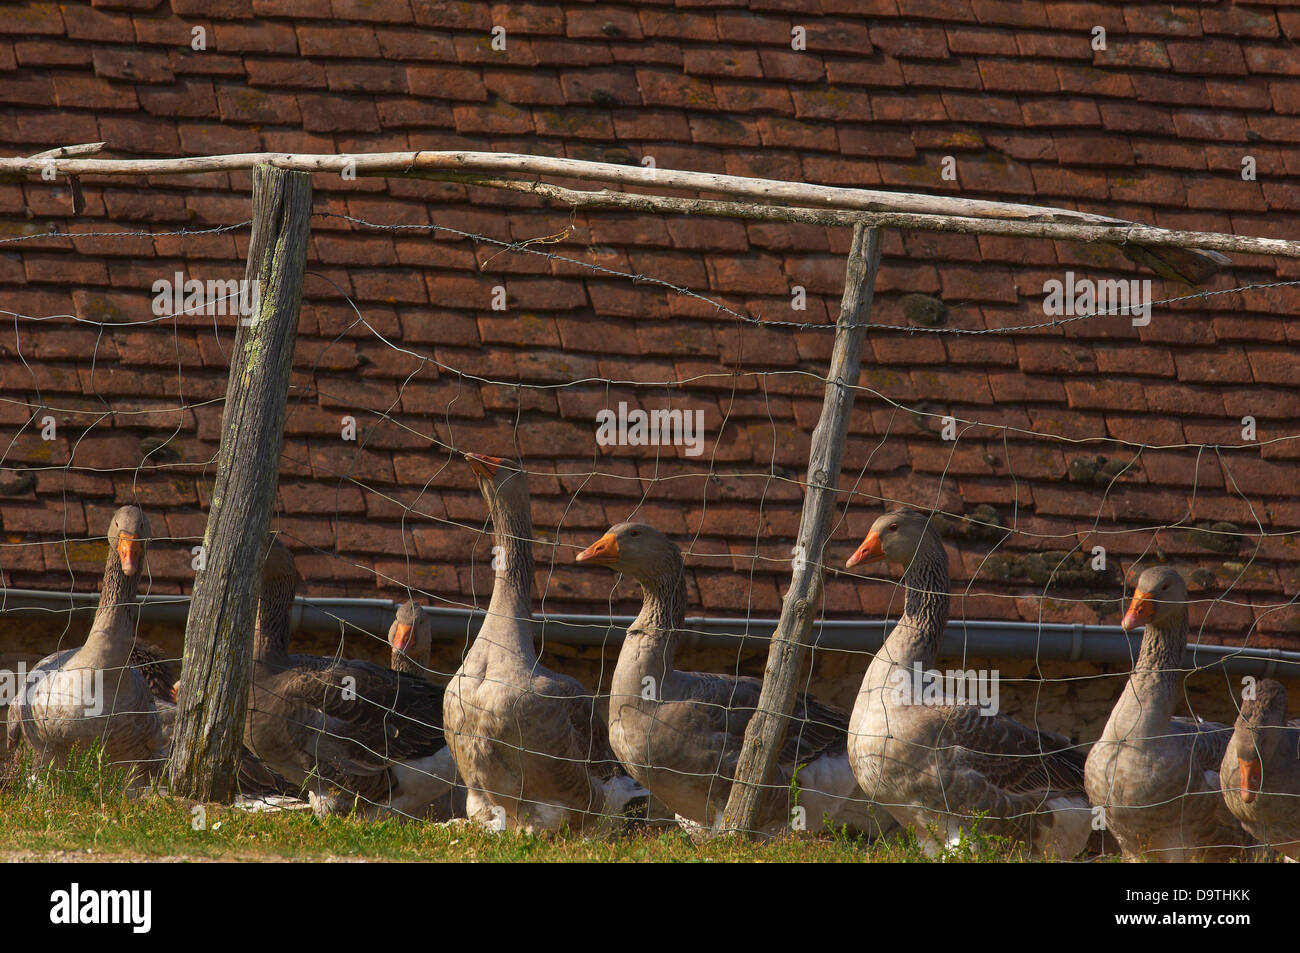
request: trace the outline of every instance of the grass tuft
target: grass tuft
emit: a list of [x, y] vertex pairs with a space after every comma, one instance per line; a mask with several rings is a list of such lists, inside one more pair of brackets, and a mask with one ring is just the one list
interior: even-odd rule
[[[441, 824], [392, 820], [368, 821], [355, 817], [316, 818], [308, 811], [253, 813], [218, 804], [202, 804], [149, 789], [141, 793], [126, 771], [104, 764], [97, 748], [74, 754], [65, 768], [36, 772], [29, 760], [15, 765], [14, 780], [0, 790], [0, 859], [234, 860], [241, 861], [320, 860], [530, 862], [837, 862], [930, 862], [911, 831], [870, 844], [863, 837], [829, 826], [814, 834], [756, 842], [725, 836], [700, 845], [679, 829], [647, 828], [616, 839], [588, 839], [566, 834], [539, 836], [510, 832], [496, 833], [468, 823]], [[982, 835], [977, 825], [939, 860], [951, 862], [999, 862], [1024, 858], [1000, 838]]]

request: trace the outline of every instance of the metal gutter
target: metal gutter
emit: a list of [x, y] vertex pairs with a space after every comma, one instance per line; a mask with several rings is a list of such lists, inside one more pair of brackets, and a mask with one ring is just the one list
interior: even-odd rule
[[[951, 620], [939, 649], [942, 657], [1038, 659], [1132, 664], [1137, 656], [1141, 635], [1126, 633], [1117, 626], [1072, 624]], [[358, 633], [384, 639], [399, 604], [387, 599], [314, 597], [295, 600], [293, 630], [315, 634]], [[1229, 674], [1300, 678], [1300, 651], [1205, 644], [1189, 647], [1184, 657], [1185, 668], [1201, 668], [1221, 665]], [[763, 648], [778, 624], [775, 618], [687, 617], [682, 643], [686, 647]], [[555, 613], [536, 616], [534, 625], [539, 637], [567, 645], [619, 646], [632, 617]], [[93, 612], [98, 603], [98, 593], [0, 589], [0, 617], [45, 618], [55, 614]], [[873, 652], [881, 646], [894, 620], [820, 620], [813, 625], [812, 645], [824, 650]], [[425, 608], [436, 638], [469, 642], [482, 622], [483, 611], [454, 608]], [[141, 600], [141, 622], [183, 626], [188, 615], [188, 595], [145, 595]]]

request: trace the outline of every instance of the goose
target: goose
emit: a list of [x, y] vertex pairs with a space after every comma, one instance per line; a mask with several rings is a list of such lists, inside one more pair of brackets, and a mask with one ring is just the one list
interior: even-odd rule
[[[719, 831], [747, 726], [757, 708], [762, 682], [754, 677], [681, 671], [674, 667], [675, 650], [685, 621], [686, 593], [681, 549], [657, 529], [642, 523], [620, 523], [576, 556], [577, 562], [606, 567], [636, 578], [643, 591], [642, 609], [626, 633], [615, 670], [610, 694], [609, 733], [612, 749], [628, 772], [680, 818], [699, 828]], [[806, 694], [798, 695], [773, 782], [760, 803], [756, 821], [758, 832], [766, 836], [830, 824], [874, 836], [895, 826], [888, 814], [872, 805], [860, 791], [847, 758], [848, 715]], [[791, 779], [798, 788], [797, 805], [791, 803]]]
[[610, 748], [605, 726], [596, 713], [593, 694], [572, 677], [553, 672], [540, 664], [534, 647], [531, 614], [534, 564], [531, 549], [530, 501], [525, 473], [518, 462], [467, 452], [467, 460], [485, 497], [494, 531], [494, 587], [484, 621], [446, 691], [443, 712], [447, 740], [468, 790], [467, 813], [472, 820], [494, 827], [535, 833], [565, 829], [581, 833], [606, 828], [628, 807], [628, 802], [647, 793], [621, 771]]
[[[411, 599], [400, 605], [390, 626], [387, 638], [391, 648], [390, 670], [433, 682], [433, 671], [431, 665], [432, 638], [433, 632], [429, 616]], [[463, 818], [465, 814], [467, 791], [457, 776], [454, 788], [435, 802], [431, 815], [437, 819]], [[455, 766], [449, 746], [439, 753], [440, 763], [439, 776], [455, 776]]]
[[849, 723], [849, 755], [857, 780], [869, 797], [886, 807], [901, 825], [914, 827], [921, 848], [932, 857], [957, 844], [969, 828], [1017, 841], [1035, 856], [1070, 860], [1087, 845], [1092, 818], [1083, 785], [1084, 756], [1065, 737], [1038, 730], [949, 694], [915, 699], [916, 675], [933, 671], [940, 639], [947, 622], [950, 585], [946, 550], [926, 514], [905, 509], [879, 516], [847, 566], [883, 561], [903, 566], [904, 611], [866, 671]]
[[245, 728], [245, 744], [250, 753], [300, 791], [305, 788], [316, 815], [347, 813], [355, 807], [362, 816], [422, 816], [433, 802], [450, 790], [453, 780], [441, 728], [441, 690], [425, 682], [364, 661], [289, 654], [288, 645], [293, 600], [299, 578], [289, 549], [277, 541], [271, 544], [265, 561], [254, 636], [253, 680]]
[[1221, 789], [1228, 808], [1255, 840], [1276, 849], [1291, 861], [1300, 861], [1300, 720], [1287, 721], [1287, 695], [1285, 687], [1275, 679], [1262, 679], [1256, 684], [1254, 696], [1243, 702], [1231, 738], [1220, 767]]
[[400, 605], [387, 636], [391, 649], [390, 670], [430, 680], [432, 673], [429, 667], [432, 645], [432, 627], [428, 617], [411, 599]]
[[151, 530], [142, 508], [128, 504], [116, 510], [107, 529], [108, 551], [100, 599], [85, 645], [46, 656], [29, 674], [26, 684], [8, 708], [8, 736], [12, 747], [22, 736], [34, 751], [37, 767], [62, 767], [75, 745], [84, 751], [99, 740], [105, 762], [141, 770], [147, 777], [159, 773], [171, 748], [148, 679], [130, 663], [138, 612], [136, 598]]
[[1188, 634], [1187, 589], [1181, 576], [1171, 567], [1152, 567], [1142, 573], [1122, 625], [1126, 632], [1144, 625], [1139, 657], [1100, 737], [1088, 754], [1085, 777], [1088, 797], [1103, 813], [1105, 827], [1114, 837], [1126, 859], [1171, 862], [1195, 860], [1220, 861], [1239, 858], [1250, 839], [1221, 795], [1219, 771], [1232, 733], [1225, 725], [1172, 715], [1178, 696], [1179, 671]]

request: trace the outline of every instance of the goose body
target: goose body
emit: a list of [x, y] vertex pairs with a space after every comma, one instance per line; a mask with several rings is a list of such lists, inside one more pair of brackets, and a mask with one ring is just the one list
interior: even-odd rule
[[137, 506], [123, 506], [115, 512], [108, 530], [109, 549], [100, 600], [86, 644], [50, 655], [32, 668], [25, 686], [10, 706], [8, 728], [11, 745], [20, 735], [34, 749], [37, 766], [63, 766], [75, 746], [83, 752], [99, 741], [105, 762], [154, 774], [161, 769], [171, 748], [148, 679], [130, 663], [138, 610], [135, 600], [149, 536], [148, 520]]
[[1243, 701], [1231, 740], [1225, 752], [1219, 772], [1222, 793], [1228, 808], [1254, 840], [1275, 849], [1292, 861], [1300, 861], [1300, 720], [1286, 721], [1287, 697], [1285, 687], [1274, 679], [1262, 679], [1255, 686], [1254, 697]]
[[646, 793], [620, 770], [611, 751], [605, 727], [596, 714], [593, 694], [575, 679], [549, 670], [539, 663], [534, 647], [531, 614], [533, 565], [528, 491], [524, 473], [514, 462], [467, 453], [489, 508], [493, 525], [497, 568], [491, 600], [483, 623], [463, 661], [447, 686], [443, 709], [446, 736], [459, 773], [468, 788], [467, 813], [471, 819], [495, 827], [537, 832], [567, 828], [583, 832], [606, 825], [633, 797]]
[[1172, 716], [1178, 693], [1178, 674], [1187, 637], [1187, 589], [1177, 572], [1165, 566], [1144, 571], [1123, 624], [1126, 630], [1145, 625], [1139, 658], [1102, 734], [1088, 754], [1085, 783], [1090, 802], [1104, 811], [1105, 830], [1114, 836], [1126, 858], [1166, 862], [1195, 860], [1220, 861], [1240, 858], [1250, 838], [1228, 809], [1220, 791], [1219, 771], [1232, 733], [1225, 725]]
[[902, 510], [879, 518], [848, 566], [884, 559], [905, 567], [902, 583], [906, 591], [904, 612], [867, 669], [849, 724], [849, 755], [857, 780], [866, 794], [884, 806], [901, 825], [912, 827], [923, 849], [934, 857], [972, 829], [1020, 842], [1035, 856], [1069, 860], [1086, 846], [1091, 830], [1090, 809], [1083, 790], [1083, 755], [1064, 737], [1030, 728], [1010, 718], [949, 697], [923, 698], [920, 703], [904, 689], [917, 669], [933, 670], [940, 638], [948, 619], [949, 583], [946, 551], [925, 514]]
[[175, 664], [160, 647], [138, 638], [133, 643], [128, 659], [129, 666], [137, 669], [147, 682], [156, 702], [175, 704], [176, 697], [175, 688], [179, 674]]
[[389, 813], [418, 818], [454, 784], [441, 730], [441, 691], [428, 683], [363, 661], [288, 654], [287, 643], [297, 574], [288, 549], [274, 542], [267, 556], [254, 641], [253, 681], [245, 729], [245, 744], [251, 754], [297, 789], [305, 789], [317, 814], [345, 813], [355, 808], [367, 817]]
[[[762, 684], [758, 678], [680, 671], [674, 665], [675, 646], [685, 618], [685, 588], [680, 548], [646, 524], [626, 523], [615, 526], [578, 556], [578, 560], [628, 573], [640, 582], [644, 596], [642, 610], [626, 634], [613, 678], [610, 700], [609, 729], [612, 749], [628, 772], [679, 817], [699, 827], [717, 828], [721, 823], [748, 724], [757, 707]], [[793, 829], [819, 830], [827, 823], [872, 835], [894, 826], [891, 818], [868, 800], [859, 789], [847, 757], [847, 715], [807, 694], [798, 695], [777, 765], [777, 775], [760, 802], [756, 823], [762, 834], [773, 835]], [[791, 794], [791, 782], [797, 775], [797, 804]]]
[[139, 672], [148, 684], [166, 741], [169, 748], [173, 739], [177, 706], [178, 669], [160, 648], [146, 641], [135, 639], [128, 660], [128, 665]]

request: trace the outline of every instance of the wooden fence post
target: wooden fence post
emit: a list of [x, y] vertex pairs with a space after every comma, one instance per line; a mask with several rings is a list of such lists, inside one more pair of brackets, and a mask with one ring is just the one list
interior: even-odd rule
[[236, 793], [236, 765], [242, 742], [250, 681], [252, 634], [270, 516], [277, 488], [288, 385], [298, 324], [312, 204], [311, 175], [277, 169], [263, 163], [253, 169], [253, 223], [245, 278], [256, 283], [256, 308], [248, 318], [239, 317], [225, 401], [219, 455], [204, 543], [206, 567], [196, 575], [185, 634], [182, 684], [170, 765], [171, 792], [204, 801], [229, 801]]
[[851, 414], [873, 294], [874, 282], [880, 259], [880, 229], [855, 225], [822, 411], [811, 441], [806, 491], [790, 585], [784, 598], [777, 629], [771, 641], [758, 707], [748, 725], [723, 820], [722, 831], [752, 834], [760, 796], [769, 781], [786, 733], [797, 690], [798, 676], [823, 585], [823, 562], [849, 418]]

